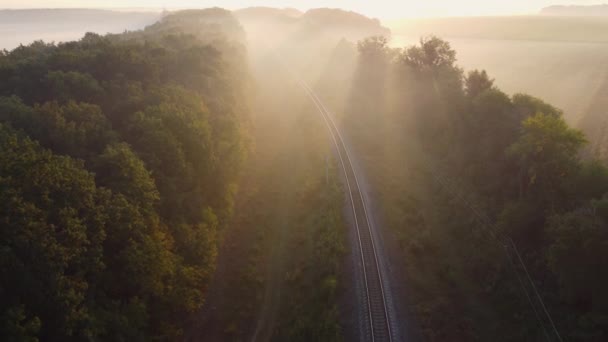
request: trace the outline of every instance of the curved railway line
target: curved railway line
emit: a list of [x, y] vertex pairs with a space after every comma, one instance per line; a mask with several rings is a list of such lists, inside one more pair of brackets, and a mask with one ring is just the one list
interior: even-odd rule
[[298, 81], [318, 109], [328, 129], [344, 174], [348, 197], [352, 210], [358, 240], [364, 287], [364, 301], [367, 305], [365, 309], [365, 322], [360, 322], [366, 325], [367, 329], [363, 329], [364, 333], [361, 339], [365, 341], [381, 342], [386, 341], [393, 342], [393, 336], [385, 292], [385, 286], [382, 275], [368, 211], [348, 150], [342, 137], [334, 121], [326, 108], [310, 87], [304, 81]]

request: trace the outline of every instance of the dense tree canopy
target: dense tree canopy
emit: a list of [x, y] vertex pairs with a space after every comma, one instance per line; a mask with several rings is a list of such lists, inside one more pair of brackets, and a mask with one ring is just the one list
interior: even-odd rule
[[0, 279], [0, 336], [2, 340], [60, 341], [81, 340], [146, 341], [151, 339], [172, 340], [179, 337], [188, 318], [201, 307], [215, 263], [217, 231], [230, 215], [235, 183], [246, 151], [247, 109], [245, 94], [247, 79], [242, 30], [230, 13], [216, 9], [172, 14], [143, 31], [104, 36], [89, 33], [79, 41], [56, 45], [37, 42], [0, 55], [0, 250], [2, 267]]

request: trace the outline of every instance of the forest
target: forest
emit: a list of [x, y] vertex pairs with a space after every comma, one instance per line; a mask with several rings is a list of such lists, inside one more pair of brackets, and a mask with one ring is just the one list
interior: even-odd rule
[[[357, 66], [344, 120], [362, 154], [369, 158], [368, 168], [378, 193], [389, 228], [398, 236], [410, 296], [422, 335], [429, 340], [492, 340], [517, 341], [543, 338], [543, 334], [554, 336], [548, 321], [537, 319], [522, 293], [518, 279], [503, 250], [505, 241], [514, 242], [565, 341], [600, 341], [607, 337], [605, 288], [608, 281], [602, 271], [608, 261], [605, 249], [608, 239], [606, 204], [608, 187], [608, 168], [592, 153], [583, 153], [588, 142], [583, 132], [567, 126], [560, 110], [534, 97], [524, 94], [507, 95], [494, 86], [494, 80], [484, 71], [474, 70], [466, 73], [456, 65], [456, 53], [448, 42], [435, 37], [420, 39], [419, 44], [402, 49], [390, 49], [385, 38], [372, 38], [359, 42]], [[377, 143], [378, 135], [400, 146]]]
[[215, 267], [218, 231], [232, 214], [235, 185], [248, 149], [248, 111], [244, 92], [249, 78], [243, 67], [246, 56], [239, 25], [228, 11], [216, 10], [176, 13], [139, 32], [102, 36], [90, 33], [79, 41], [57, 44], [38, 42], [0, 54], [0, 122], [1, 254], [0, 298], [1, 308], [0, 336], [6, 341], [62, 341], [99, 340], [128, 341], [173, 340], [182, 334], [186, 320], [199, 310], [206, 297], [206, 289]]
[[[0, 341], [365, 341], [366, 312], [358, 300], [364, 287], [360, 272], [367, 277], [353, 195], [359, 194], [370, 232], [380, 282], [389, 299], [385, 313], [394, 341], [605, 341], [608, 337], [608, 274], [608, 176], [605, 107], [608, 80], [593, 69], [599, 89], [587, 91], [590, 104], [583, 113], [572, 113], [533, 94], [501, 90], [502, 79], [483, 68], [464, 70], [451, 39], [419, 32], [440, 28], [458, 35], [504, 34], [499, 40], [525, 39], [557, 41], [558, 33], [533, 28], [550, 27], [566, 30], [574, 40], [601, 19], [588, 20], [581, 30], [566, 28], [581, 18], [458, 18], [421, 20], [419, 28], [402, 26], [398, 34], [421, 35], [413, 44], [395, 39], [379, 20], [339, 9], [294, 10], [257, 7], [233, 11], [218, 8], [164, 12], [159, 20], [141, 29], [115, 34], [88, 33], [76, 41], [56, 43], [39, 41], [0, 52]], [[537, 93], [560, 94], [565, 90], [547, 81]], [[560, 75], [582, 73], [570, 62]], [[526, 23], [528, 30], [513, 30], [512, 22]], [[586, 67], [603, 68], [598, 57]], [[598, 31], [588, 37], [603, 41], [604, 33]], [[491, 33], [476, 29], [477, 25], [494, 27]], [[337, 137], [330, 127], [335, 118]], [[355, 179], [349, 178], [345, 159]]]

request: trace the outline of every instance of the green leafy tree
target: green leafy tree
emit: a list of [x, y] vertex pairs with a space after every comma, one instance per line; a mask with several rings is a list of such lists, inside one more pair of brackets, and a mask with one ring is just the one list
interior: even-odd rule
[[608, 244], [608, 201], [605, 197], [599, 200], [594, 200], [578, 209], [562, 214], [553, 216], [549, 223], [548, 231], [551, 237], [551, 244], [547, 250], [546, 258], [551, 269], [558, 279], [560, 299], [566, 303], [570, 311], [578, 313], [578, 319], [574, 321], [567, 333], [572, 340], [585, 341], [602, 341], [608, 334], [608, 328], [605, 323], [608, 298], [605, 289], [608, 285], [608, 276], [602, 271], [608, 264], [608, 256], [605, 251]]
[[214, 9], [172, 14], [144, 30], [104, 36], [88, 33], [79, 41], [54, 44], [39, 42], [0, 54], [0, 203], [2, 271], [0, 285], [0, 338], [4, 340], [90, 340], [139, 341], [179, 339], [186, 324], [202, 305], [215, 266], [219, 229], [229, 220], [236, 182], [247, 150], [247, 103], [245, 93], [247, 77], [243, 30], [229, 11]]
[[490, 89], [494, 86], [494, 80], [489, 78], [488, 73], [484, 70], [481, 71], [477, 70], [469, 72], [465, 80], [465, 89], [468, 96], [473, 98], [477, 96], [483, 92]]
[[126, 143], [119, 143], [112, 145], [108, 145], [102, 154], [96, 158], [93, 168], [95, 172], [97, 184], [112, 190], [115, 193], [120, 193], [143, 209], [152, 212], [158, 203], [160, 197], [153, 178], [143, 163]]
[[428, 36], [430, 37], [421, 38], [418, 46], [413, 46], [406, 48], [402, 55], [401, 62], [417, 70], [422, 70], [428, 68], [452, 67], [456, 61], [456, 52], [453, 50], [448, 42], [435, 36]]
[[68, 157], [56, 156], [29, 139], [18, 135], [0, 124], [0, 186], [3, 190], [0, 194], [2, 230], [2, 272], [0, 290], [3, 314], [19, 318], [16, 324], [25, 321], [27, 326], [34, 327], [39, 325], [36, 321], [42, 322], [40, 336], [47, 340], [61, 340], [65, 338], [84, 338], [91, 333], [89, 329], [91, 318], [87, 303], [88, 279], [102, 270], [103, 241], [105, 237], [104, 224], [105, 215], [97, 203], [98, 195], [93, 176], [83, 168], [83, 164]]
[[538, 198], [552, 210], [555, 210], [567, 200], [564, 196], [564, 190], [562, 185], [570, 177], [574, 176], [580, 166], [578, 153], [587, 141], [582, 132], [569, 127], [562, 118], [540, 113], [525, 120], [523, 124], [523, 135], [509, 148], [509, 153], [517, 160], [522, 172], [521, 182], [526, 194]]

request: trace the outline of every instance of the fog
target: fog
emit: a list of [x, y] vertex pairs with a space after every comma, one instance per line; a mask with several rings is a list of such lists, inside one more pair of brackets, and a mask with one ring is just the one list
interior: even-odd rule
[[[601, 107], [608, 71], [608, 18], [600, 16], [564, 16], [564, 14], [547, 16], [462, 17], [394, 20], [384, 22], [352, 12], [334, 9], [301, 10], [256, 7], [232, 11], [246, 33], [251, 66], [255, 69], [260, 62], [277, 55], [288, 66], [290, 71], [323, 90], [322, 96], [330, 102], [339, 117], [345, 113], [357, 62], [357, 43], [367, 37], [383, 36], [388, 38], [388, 46], [398, 51], [417, 44], [422, 37], [436, 36], [447, 41], [456, 52], [457, 65], [466, 72], [477, 69], [486, 70], [496, 86], [508, 94], [526, 93], [548, 102], [562, 110], [567, 121], [577, 127], [581, 127], [596, 141], [595, 125], [589, 117], [601, 116]], [[10, 50], [21, 44], [28, 44], [36, 40], [60, 42], [80, 39], [86, 32], [105, 34], [140, 29], [153, 23], [161, 17], [161, 13], [149, 11], [66, 10], [2, 10], [0, 14], [0, 49]]]
[[[467, 70], [484, 69], [495, 79], [498, 87], [511, 94], [522, 92], [535, 95], [563, 109], [568, 121], [576, 125], [592, 102], [600, 85], [605, 81], [608, 70], [608, 44], [602, 43], [568, 42], [484, 39], [468, 38], [446, 38], [458, 52], [458, 64]], [[416, 43], [418, 38], [395, 35], [390, 44], [401, 47]]]
[[[321, 72], [322, 65], [327, 62], [336, 44], [342, 37], [354, 44], [367, 35], [383, 35], [391, 37], [390, 45], [395, 48], [402, 48], [417, 43], [420, 37], [436, 35], [449, 41], [458, 53], [458, 64], [466, 70], [485, 69], [501, 88], [511, 94], [521, 92], [530, 93], [554, 104], [563, 110], [568, 121], [576, 125], [593, 103], [596, 93], [604, 80], [608, 67], [608, 21], [602, 17], [552, 17], [540, 16], [518, 17], [485, 17], [394, 20], [386, 23], [386, 29], [371, 29], [353, 24], [328, 26], [328, 22], [309, 22], [303, 12], [293, 9], [273, 10], [271, 16], [263, 7], [235, 11], [245, 28], [251, 43], [255, 45], [261, 42], [274, 46], [283, 45], [284, 53], [297, 55], [309, 70], [305, 74]], [[156, 12], [120, 12], [100, 10], [0, 10], [0, 49], [12, 49], [21, 44], [28, 44], [36, 40], [55, 42], [77, 40], [87, 32], [93, 32], [101, 34], [140, 29], [156, 21], [161, 15]], [[315, 54], [307, 56], [305, 51], [310, 51], [314, 45]], [[252, 49], [254, 54], [260, 49]]]
[[[0, 287], [0, 335], [14, 340], [327, 341], [518, 341], [563, 340], [598, 342], [608, 337], [606, 277], [608, 232], [608, 19], [577, 8], [575, 17], [565, 8], [547, 10], [548, 15], [381, 20], [345, 9], [307, 9], [255, 7], [236, 10], [217, 8], [154, 12], [94, 10], [2, 10], [0, 18], [0, 190], [0, 220], [9, 228], [0, 228], [0, 251], [8, 256]], [[451, 1], [451, 10], [474, 9], [474, 0], [462, 5]]]
[[26, 45], [38, 40], [42, 40], [46, 42], [62, 42], [80, 39], [86, 32], [92, 32], [100, 34], [115, 33], [120, 33], [126, 30], [137, 30], [153, 23], [160, 18], [160, 12], [123, 12], [100, 10], [67, 9], [55, 10], [0, 10], [0, 49], [10, 50], [22, 44]]
[[388, 24], [393, 32], [392, 47], [402, 47], [416, 43], [421, 36], [437, 35], [449, 41], [458, 53], [458, 64], [466, 70], [485, 69], [500, 88], [509, 93], [525, 92], [541, 98], [564, 110], [566, 119], [571, 123], [577, 125], [594, 101], [599, 88], [605, 80], [608, 72], [608, 19], [604, 17], [559, 17], [528, 16], [524, 17], [496, 17], [446, 18], [393, 21]]
[[[497, 86], [508, 94], [527, 93], [551, 103], [564, 111], [564, 116], [569, 123], [577, 126], [597, 100], [599, 90], [606, 78], [608, 71], [608, 20], [602, 17], [562, 17], [528, 16], [524, 17], [490, 17], [415, 19], [386, 22], [386, 30], [368, 30], [368, 34], [388, 36], [390, 47], [401, 49], [418, 43], [421, 37], [435, 35], [448, 41], [457, 52], [457, 64], [465, 70], [486, 70]], [[302, 11], [276, 10], [270, 20], [260, 8], [237, 12], [254, 46], [260, 41], [282, 49], [282, 53], [292, 57], [292, 65], [308, 69], [301, 73], [312, 79], [322, 77], [321, 73], [327, 74], [323, 67], [325, 63], [332, 63], [329, 59], [336, 44], [342, 37], [353, 45], [364, 36], [365, 29], [359, 31], [347, 25], [338, 30], [328, 27], [323, 22], [317, 25], [323, 29], [303, 26]], [[253, 48], [253, 54], [261, 50]], [[348, 58], [344, 66], [349, 65]]]
[[[569, 150], [568, 144], [550, 147], [542, 145], [562, 134], [551, 132], [532, 143], [524, 133], [533, 120], [556, 117], [556, 123], [540, 123], [532, 129], [555, 127], [583, 129], [583, 133], [572, 130], [561, 136], [580, 137], [570, 157], [583, 169], [608, 161], [606, 103], [608, 68], [608, 19], [600, 17], [507, 17], [423, 19], [385, 23], [343, 20], [349, 15], [335, 11], [330, 24], [310, 14], [275, 11], [269, 16], [262, 10], [256, 14], [243, 12], [237, 14], [249, 38], [253, 66], [265, 65], [254, 76], [263, 89], [269, 73], [307, 82], [338, 122], [351, 150], [351, 157], [364, 188], [382, 221], [379, 229], [385, 237], [385, 258], [391, 260], [393, 283], [407, 284], [392, 297], [395, 315], [409, 319], [394, 327], [408, 337], [402, 340], [514, 341], [537, 340], [562, 333], [578, 341], [567, 317], [578, 310], [572, 302], [544, 298], [552, 305], [551, 314], [534, 315], [544, 304], [542, 297], [523, 299], [529, 288], [519, 289], [523, 268], [534, 263], [543, 264], [556, 242], [548, 207], [574, 203], [580, 188], [560, 198], [558, 184], [571, 184], [577, 176], [549, 165], [560, 180], [545, 188], [550, 206], [537, 205], [525, 199], [526, 187], [533, 187], [551, 172], [540, 175], [533, 169], [511, 167], [518, 148], [527, 143], [536, 144], [520, 163], [532, 163], [550, 148], [561, 153]], [[534, 266], [530, 282], [546, 290], [550, 286], [538, 280], [544, 275], [565, 272], [566, 265]], [[506, 234], [516, 248], [503, 254], [504, 245], [488, 243], [493, 234]], [[511, 269], [505, 262], [521, 250], [528, 251], [521, 264]], [[559, 320], [554, 331], [544, 331], [547, 320]], [[273, 99], [280, 99], [283, 92], [275, 86]], [[596, 178], [588, 182], [594, 188], [604, 183]], [[454, 49], [456, 64], [452, 65], [450, 49]], [[530, 171], [531, 175], [522, 182], [520, 176]], [[365, 37], [384, 35], [389, 44], [382, 39]], [[286, 106], [282, 118], [293, 112]], [[450, 45], [431, 39], [435, 35]], [[579, 293], [587, 295], [590, 290], [581, 288]], [[577, 223], [564, 223], [571, 230]], [[568, 235], [563, 244], [573, 243]], [[563, 261], [571, 258], [565, 251]]]

